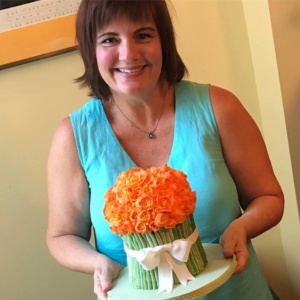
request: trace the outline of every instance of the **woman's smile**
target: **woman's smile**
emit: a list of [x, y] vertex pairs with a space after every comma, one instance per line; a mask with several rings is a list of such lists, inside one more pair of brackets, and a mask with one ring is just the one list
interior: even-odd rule
[[118, 68], [117, 70], [122, 73], [129, 74], [134, 74], [138, 73], [143, 70], [145, 66], [140, 67], [126, 68]]

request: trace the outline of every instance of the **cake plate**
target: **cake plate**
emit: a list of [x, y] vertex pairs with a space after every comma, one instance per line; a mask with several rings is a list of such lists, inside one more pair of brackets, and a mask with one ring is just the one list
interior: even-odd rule
[[207, 256], [208, 263], [205, 269], [197, 276], [195, 280], [188, 281], [188, 285], [184, 286], [180, 284], [176, 285], [171, 293], [163, 292], [157, 295], [157, 290], [144, 290], [132, 288], [129, 284], [128, 269], [124, 268], [120, 273], [116, 280], [113, 283], [113, 287], [108, 293], [108, 300], [165, 300], [194, 300], [203, 296], [211, 292], [226, 282], [232, 276], [237, 264], [235, 257], [228, 258], [224, 258], [221, 245], [217, 244], [205, 244], [204, 242], [203, 246]]

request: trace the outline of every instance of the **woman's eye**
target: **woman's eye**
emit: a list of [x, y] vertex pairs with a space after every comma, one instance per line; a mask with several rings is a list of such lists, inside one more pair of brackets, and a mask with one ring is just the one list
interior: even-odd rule
[[103, 45], [111, 45], [116, 43], [118, 41], [114, 38], [105, 38], [107, 39], [100, 40], [99, 43]]
[[141, 33], [137, 35], [137, 39], [141, 40], [145, 40], [151, 38], [151, 35], [146, 33]]

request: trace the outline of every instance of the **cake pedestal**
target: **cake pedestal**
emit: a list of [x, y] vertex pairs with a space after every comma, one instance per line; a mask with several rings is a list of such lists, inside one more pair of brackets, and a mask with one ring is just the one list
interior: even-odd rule
[[113, 287], [108, 293], [108, 300], [154, 300], [170, 299], [177, 300], [194, 300], [203, 296], [211, 292], [226, 282], [230, 278], [234, 271], [237, 263], [234, 257], [232, 258], [224, 258], [221, 245], [216, 244], [202, 244], [206, 253], [208, 261], [206, 268], [196, 278], [196, 280], [189, 281], [187, 286], [180, 285], [176, 285], [171, 293], [163, 292], [157, 295], [157, 290], [145, 290], [135, 289], [129, 286], [128, 269], [124, 268], [120, 273], [116, 280], [113, 283]]

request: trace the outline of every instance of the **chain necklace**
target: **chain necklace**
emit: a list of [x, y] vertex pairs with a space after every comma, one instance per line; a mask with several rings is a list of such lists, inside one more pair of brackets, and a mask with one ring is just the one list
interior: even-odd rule
[[163, 105], [161, 113], [154, 128], [154, 129], [149, 132], [145, 131], [142, 129], [126, 116], [124, 113], [115, 101], [113, 97], [112, 99], [113, 101], [121, 113], [131, 124], [142, 132], [148, 135], [149, 138], [152, 139], [155, 137], [154, 134], [154, 133], [157, 128], [163, 114], [164, 110], [164, 102], [165, 98], [163, 101]]

